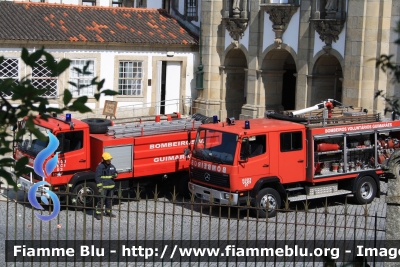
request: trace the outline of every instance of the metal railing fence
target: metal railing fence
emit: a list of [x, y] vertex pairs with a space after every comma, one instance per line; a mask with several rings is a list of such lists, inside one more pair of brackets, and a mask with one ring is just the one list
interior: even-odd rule
[[[157, 187], [143, 188], [136, 188], [131, 191], [117, 191], [113, 199], [112, 211], [116, 218], [103, 216], [102, 220], [94, 219], [95, 202], [89, 207], [78, 207], [69, 200], [77, 197], [70, 192], [64, 193], [68, 202], [61, 205], [61, 210], [57, 217], [47, 222], [38, 219], [34, 213], [50, 214], [53, 206], [46, 206], [44, 211], [34, 210], [28, 201], [27, 192], [20, 191], [16, 192], [0, 183], [0, 240], [6, 240], [4, 249], [0, 248], [0, 262], [5, 262], [5, 266], [100, 266], [169, 266], [328, 266], [329, 260], [316, 250], [325, 250], [337, 262], [335, 266], [350, 266], [354, 253], [348, 255], [342, 251], [347, 249], [355, 251], [358, 245], [374, 247], [385, 246], [385, 216], [384, 203], [374, 203], [363, 206], [348, 204], [346, 199], [327, 199], [300, 205], [287, 204], [272, 218], [258, 218], [256, 209], [249, 207], [228, 207], [183, 197], [175, 193], [173, 186], [163, 186], [161, 191]], [[85, 257], [77, 255], [71, 258], [65, 257], [19, 257], [21, 253], [14, 257], [11, 250], [15, 244], [30, 246], [73, 247], [85, 244], [107, 247], [105, 256]], [[259, 252], [266, 248], [287, 248], [290, 255], [290, 248], [294, 249], [297, 243], [298, 250], [307, 249], [314, 252], [313, 256], [301, 257], [291, 255], [284, 257], [277, 254], [257, 254], [244, 256], [240, 254], [240, 247], [247, 253]], [[139, 247], [152, 249], [153, 255], [146, 260], [138, 254], [134, 258], [133, 250], [129, 249], [130, 256], [117, 251], [116, 255], [110, 255], [110, 248], [120, 250], [123, 243], [126, 248]], [[224, 253], [217, 256], [181, 256], [186, 248], [217, 248]], [[382, 259], [377, 256], [365, 257], [371, 266], [383, 266]], [[333, 248], [341, 249], [340, 258], [336, 253]], [[161, 251], [167, 252], [161, 260]]]

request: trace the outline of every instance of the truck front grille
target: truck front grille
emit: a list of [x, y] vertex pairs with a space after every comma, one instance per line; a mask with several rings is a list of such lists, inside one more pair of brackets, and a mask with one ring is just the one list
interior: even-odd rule
[[230, 182], [229, 175], [224, 173], [219, 173], [197, 168], [191, 168], [191, 175], [192, 179], [203, 182], [205, 182], [212, 185], [220, 186], [228, 188], [230, 187]]

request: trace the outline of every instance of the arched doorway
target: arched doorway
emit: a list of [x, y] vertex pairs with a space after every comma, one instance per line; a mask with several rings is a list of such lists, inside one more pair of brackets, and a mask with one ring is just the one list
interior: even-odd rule
[[225, 58], [225, 63], [224, 67], [225, 75], [225, 97], [221, 98], [225, 100], [226, 111], [228, 117], [233, 117], [238, 118], [241, 113], [242, 106], [246, 103], [246, 82], [247, 80], [246, 75], [247, 61], [245, 56], [241, 49], [231, 49], [227, 54]]
[[334, 99], [342, 103], [342, 82], [343, 76], [342, 69], [340, 63], [336, 57], [332, 55], [323, 55], [318, 59], [314, 65], [313, 69], [312, 78], [312, 85], [310, 98], [311, 102], [310, 104], [313, 105], [321, 102], [327, 99]]
[[[285, 110], [291, 110], [295, 109], [296, 89], [296, 75], [297, 71], [295, 61], [292, 55], [288, 51], [281, 49], [274, 49], [266, 55], [262, 63], [262, 67], [261, 76], [264, 90], [261, 90], [260, 94], [261, 94], [260, 100], [265, 102], [265, 108], [268, 110], [274, 110], [278, 111]], [[265, 94], [263, 98], [263, 94]]]

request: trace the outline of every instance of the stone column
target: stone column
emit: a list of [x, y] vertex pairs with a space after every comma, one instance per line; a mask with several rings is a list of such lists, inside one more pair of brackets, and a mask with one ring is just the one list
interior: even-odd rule
[[[261, 114], [259, 111], [257, 91], [257, 69], [259, 69], [259, 61], [258, 57], [261, 52], [263, 52], [259, 50], [262, 49], [262, 40], [263, 24], [262, 22], [264, 17], [260, 10], [260, 0], [253, 0], [249, 1], [250, 6], [249, 29], [249, 35], [248, 62], [248, 69], [246, 77], [246, 102], [243, 106], [241, 112], [240, 119], [249, 118], [256, 118], [264, 115], [262, 110]], [[247, 3], [247, 0], [242, 2]]]
[[221, 87], [220, 93], [221, 91], [220, 97], [221, 101], [219, 114], [217, 115], [221, 118], [226, 118], [227, 116], [226, 107], [226, 103], [225, 98], [226, 100], [226, 86], [225, 88], [226, 83], [227, 71], [228, 71], [225, 66], [220, 66], [220, 72], [221, 80], [220, 89]]
[[221, 85], [219, 67], [221, 64], [219, 55], [223, 53], [223, 40], [225, 32], [225, 29], [222, 24], [223, 2], [222, 0], [203, 0], [201, 1], [202, 41], [202, 59], [204, 67], [204, 90], [198, 90], [198, 97], [194, 102], [195, 110], [193, 111], [208, 116], [217, 115], [220, 111], [221, 100], [220, 98], [221, 92], [220, 83]]
[[299, 38], [298, 47], [298, 57], [296, 62], [297, 72], [296, 92], [295, 109], [300, 109], [304, 108], [309, 107], [309, 88], [307, 75], [312, 71], [309, 64], [313, 58], [313, 55], [315, 32], [314, 28], [311, 25], [309, 19], [312, 13], [312, 5], [315, 9], [315, 5], [314, 1], [306, 0], [302, 0], [300, 8], [300, 23], [299, 28], [300, 34]]
[[387, 75], [383, 73], [375, 67], [375, 62], [374, 58], [381, 54], [388, 54], [389, 51], [390, 21], [392, 1], [376, 0], [378, 1], [365, 1], [357, 0], [348, 2], [348, 16], [346, 26], [346, 45], [344, 70], [343, 97], [343, 102], [348, 105], [361, 106], [375, 112], [384, 108], [384, 102], [373, 97], [377, 89], [385, 91], [388, 84]]

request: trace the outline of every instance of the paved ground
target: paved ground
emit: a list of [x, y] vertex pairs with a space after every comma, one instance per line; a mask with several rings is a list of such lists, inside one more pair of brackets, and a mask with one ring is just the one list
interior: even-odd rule
[[[385, 200], [386, 184], [382, 184], [382, 196], [366, 206], [345, 204], [346, 199], [342, 197], [332, 198], [327, 202], [320, 200], [312, 201], [306, 213], [304, 205], [300, 203], [289, 207], [291, 211], [281, 212], [274, 218], [259, 220], [246, 210], [239, 210], [232, 208], [204, 205], [197, 202], [191, 203], [179, 197], [175, 201], [169, 194], [168, 188], [164, 188], [166, 192], [161, 192], [156, 201], [151, 193], [147, 200], [143, 193], [140, 201], [124, 199], [113, 203], [117, 219], [105, 218], [101, 221], [93, 220], [92, 210], [82, 211], [76, 211], [70, 208], [63, 208], [57, 218], [48, 222], [44, 222], [35, 217], [34, 212], [28, 202], [27, 197], [24, 193], [5, 189], [4, 184], [0, 191], [0, 240], [75, 240], [198, 240], [247, 240], [251, 241], [280, 240], [335, 240], [341, 245], [353, 240], [362, 240], [370, 238], [384, 239], [386, 209]], [[138, 263], [125, 262], [105, 264], [101, 266], [322, 266], [322, 263], [275, 263], [262, 261], [257, 263], [252, 262], [244, 263], [198, 263], [192, 262], [172, 263], [167, 261], [162, 263]], [[98, 266], [99, 263], [60, 263], [48, 263], [46, 266]], [[5, 266], [43, 266], [44, 263], [9, 263]], [[5, 257], [4, 243], [0, 243], [0, 267]], [[384, 266], [380, 262], [374, 266]], [[341, 244], [340, 240], [348, 240]]]

